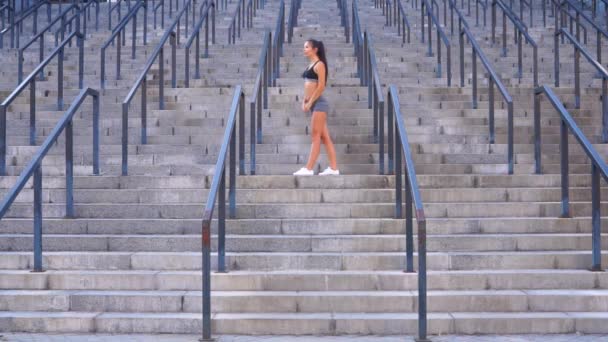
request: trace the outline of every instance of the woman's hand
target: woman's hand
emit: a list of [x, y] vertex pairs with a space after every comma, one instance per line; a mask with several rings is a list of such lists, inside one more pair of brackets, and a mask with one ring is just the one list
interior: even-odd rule
[[304, 99], [303, 103], [302, 104], [302, 110], [303, 112], [307, 112], [310, 111], [310, 103], [309, 99]]

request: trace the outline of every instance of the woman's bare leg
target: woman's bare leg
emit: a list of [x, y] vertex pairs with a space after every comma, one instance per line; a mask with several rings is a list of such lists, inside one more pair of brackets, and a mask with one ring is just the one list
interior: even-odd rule
[[325, 124], [322, 135], [322, 139], [325, 146], [327, 152], [330, 165], [330, 166], [333, 170], [337, 170], [337, 164], [335, 148], [332, 140], [331, 139], [327, 125], [328, 124]]
[[312, 125], [311, 132], [312, 143], [308, 163], [307, 161], [306, 168], [312, 170], [315, 164], [320, 153], [320, 148], [322, 136], [324, 129], [326, 125], [326, 112], [318, 112], [314, 111], [312, 116], [311, 125]]

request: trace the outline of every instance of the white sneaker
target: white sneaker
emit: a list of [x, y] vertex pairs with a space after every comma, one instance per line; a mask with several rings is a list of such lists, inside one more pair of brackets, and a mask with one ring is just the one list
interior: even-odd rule
[[314, 170], [310, 170], [305, 167], [304, 167], [299, 170], [293, 173], [293, 175], [298, 176], [313, 176], [314, 174]]
[[339, 170], [334, 170], [330, 168], [332, 167], [327, 167], [323, 172], [319, 173], [320, 176], [333, 175], [340, 175], [340, 174]]

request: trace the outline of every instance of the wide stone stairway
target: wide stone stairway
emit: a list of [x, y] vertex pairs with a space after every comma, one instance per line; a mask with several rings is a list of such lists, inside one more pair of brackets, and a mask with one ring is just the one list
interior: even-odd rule
[[[274, 31], [282, 1], [267, 0], [233, 44], [226, 43], [231, 22], [240, 1], [215, 6], [216, 44], [209, 44], [209, 56], [189, 55], [200, 60], [201, 78], [184, 83], [186, 26], [191, 34], [194, 21], [177, 23], [183, 36], [176, 50], [176, 88], [171, 87], [171, 43], [164, 44], [164, 109], [159, 109], [159, 62], [147, 74], [147, 144], [142, 144], [140, 90], [128, 113], [128, 175], [121, 175], [122, 103], [178, 11], [169, 14], [167, 0], [164, 27], [153, 25], [155, 1], [148, 2], [148, 43], [142, 45], [143, 19], [137, 17], [137, 56], [131, 60], [131, 23], [127, 25], [127, 44], [121, 50], [121, 79], [115, 79], [116, 47], [107, 49], [105, 90], [100, 89], [100, 48], [110, 35], [106, 15], [100, 15], [99, 31], [90, 19], [85, 44], [84, 86], [101, 90], [100, 175], [92, 175], [91, 111], [87, 101], [74, 119], [74, 218], [66, 218], [65, 139], [61, 137], [43, 161], [43, 272], [33, 272], [33, 191], [31, 179], [0, 222], [0, 332], [149, 333], [198, 334], [202, 331], [201, 219], [210, 190], [235, 87], [242, 84], [247, 100], [247, 118], [265, 32]], [[427, 43], [422, 41], [421, 2], [401, 2], [411, 26], [411, 43], [404, 43], [394, 24], [388, 25], [382, 8], [370, 0], [344, 1], [351, 31], [354, 7], [367, 36], [372, 39], [386, 111], [389, 84], [397, 89], [425, 211], [427, 236], [428, 334], [608, 333], [608, 274], [591, 271], [591, 164], [574, 137], [570, 136], [570, 217], [561, 217], [560, 118], [547, 101], [542, 102], [542, 174], [535, 174], [533, 85], [529, 44], [524, 46], [524, 74], [517, 78], [517, 50], [509, 22], [507, 56], [501, 56], [502, 13], [498, 11], [497, 42], [491, 43], [489, 0], [486, 27], [457, 3], [476, 40], [514, 100], [514, 173], [508, 174], [507, 110], [495, 88], [496, 142], [488, 141], [488, 76], [479, 62], [478, 105], [472, 106], [471, 47], [465, 40], [465, 85], [460, 87], [458, 31], [453, 36], [443, 18], [451, 0], [431, 1], [451, 45], [452, 85], [447, 87], [444, 49], [441, 77], [437, 77], [436, 55], [427, 57]], [[336, 2], [309, 0], [301, 2], [292, 43], [284, 45], [276, 86], [269, 87], [268, 108], [262, 111], [263, 133], [256, 147], [256, 175], [238, 175], [236, 186], [236, 217], [226, 221], [226, 273], [217, 273], [217, 220], [212, 225], [211, 326], [213, 334], [271, 335], [418, 334], [418, 273], [406, 273], [405, 219], [395, 218], [395, 175], [379, 174], [379, 145], [373, 141], [374, 113], [368, 106], [368, 87], [361, 84], [352, 39], [347, 42]], [[561, 87], [553, 87], [553, 17], [543, 27], [541, 7], [535, 6], [530, 34], [538, 44], [539, 84], [551, 86], [605, 161], [608, 150], [602, 139], [602, 83], [581, 57], [581, 108], [574, 108], [573, 47], [561, 45]], [[336, 147], [340, 176], [292, 177], [306, 162], [310, 148], [310, 115], [301, 111], [303, 84], [301, 73], [309, 62], [302, 54], [303, 43], [310, 38], [323, 41], [327, 51], [329, 78], [325, 94], [329, 101], [328, 126]], [[40, 146], [29, 145], [30, 97], [27, 90], [7, 108], [7, 176], [0, 176], [0, 193], [5, 197]], [[47, 81], [37, 81], [36, 104], [37, 145], [49, 134], [65, 110], [57, 110], [57, 58], [46, 67]], [[6, 98], [17, 85], [17, 50], [8, 45], [7, 33], [0, 56], [0, 97]], [[78, 49], [66, 46], [64, 107], [78, 95]], [[36, 43], [25, 54], [25, 76], [39, 64]], [[314, 172], [329, 166], [324, 149]], [[590, 27], [588, 48], [594, 56], [595, 33]], [[205, 1], [191, 2], [197, 19]], [[54, 36], [47, 34], [47, 53], [53, 49]], [[436, 26], [432, 26], [433, 50], [436, 54]], [[608, 188], [602, 181], [601, 198], [608, 196]], [[31, 32], [31, 21], [24, 21], [26, 34]], [[601, 248], [608, 251], [608, 239], [602, 238]], [[602, 267], [608, 264], [607, 252], [602, 253]], [[108, 13], [108, 3], [103, 2], [100, 14]], [[608, 42], [602, 40], [602, 50], [608, 55]], [[286, 22], [291, 3], [284, 3]], [[52, 5], [53, 18], [60, 12], [56, 4]], [[605, 216], [608, 206], [604, 200], [600, 210]], [[180, 10], [191, 1], [178, 1]], [[608, 222], [603, 215], [603, 234]]]

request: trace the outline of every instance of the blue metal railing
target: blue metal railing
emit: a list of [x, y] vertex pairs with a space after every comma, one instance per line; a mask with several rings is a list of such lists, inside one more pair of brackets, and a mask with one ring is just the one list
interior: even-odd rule
[[464, 37], [467, 37], [472, 49], [472, 79], [473, 87], [472, 102], [473, 108], [477, 109], [477, 57], [479, 59], [486, 70], [488, 76], [489, 116], [489, 141], [491, 144], [495, 143], [494, 106], [494, 84], [497, 87], [507, 105], [507, 126], [508, 136], [507, 140], [508, 150], [507, 155], [508, 173], [513, 175], [514, 167], [514, 163], [513, 130], [514, 121], [513, 114], [513, 99], [478, 44], [468, 27], [464, 26], [461, 31], [459, 38], [460, 46], [460, 86], [465, 87], [464, 60]]
[[237, 85], [234, 93], [229, 116], [226, 123], [226, 127], [218, 157], [212, 182], [202, 220], [202, 277], [203, 281], [202, 292], [202, 338], [206, 341], [211, 340], [211, 297], [210, 293], [211, 263], [211, 224], [217, 199], [218, 213], [217, 217], [218, 223], [218, 272], [225, 273], [225, 230], [226, 208], [226, 161], [228, 157], [228, 148], [230, 148], [229, 168], [229, 218], [236, 218], [236, 167], [237, 115], [238, 111], [238, 130], [240, 175], [244, 175], [245, 135], [245, 95], [242, 89], [241, 85]]
[[[46, 32], [50, 32], [52, 27], [58, 22], [61, 21], [61, 26], [64, 26], [66, 22], [66, 17], [73, 7], [73, 5], [66, 9], [58, 16], [54, 19], [50, 23], [28, 42], [24, 46], [19, 49], [18, 54], [18, 84], [22, 82], [23, 78], [23, 66], [24, 60], [23, 56], [26, 49], [33, 44], [38, 40], [39, 42], [39, 61], [41, 64], [44, 59], [45, 42], [44, 35]], [[39, 80], [44, 80], [44, 70], [40, 70]]]
[[276, 86], [276, 81], [280, 74], [280, 59], [283, 55], [283, 46], [285, 39], [286, 34], [285, 25], [285, 5], [284, 0], [281, 0], [277, 20], [275, 27], [275, 33], [273, 37], [272, 44], [271, 54], [272, 64], [272, 86]]
[[[201, 79], [200, 70], [200, 34], [204, 23], [205, 25], [205, 44], [203, 58], [209, 58], [209, 23], [211, 20], [213, 28], [215, 28], [215, 3], [211, 1], [212, 2], [205, 2], [200, 9], [201, 14], [198, 22], [195, 26], [191, 36], [189, 38], [184, 47], [185, 53], [185, 87], [190, 87], [190, 50], [193, 43], [195, 42], [195, 79]], [[215, 35], [213, 33], [212, 43], [216, 43], [214, 39]], [[209, 19], [209, 15], [211, 15], [211, 19]]]
[[[422, 23], [421, 30], [421, 43], [425, 42], [424, 26], [425, 9], [426, 7], [426, 14], [428, 17], [429, 25], [427, 25], [428, 31], [428, 47], [427, 56], [429, 57], [433, 56], [432, 43], [432, 26], [435, 27], [437, 34], [437, 78], [441, 78], [442, 71], [441, 50], [441, 43], [442, 41], [446, 48], [446, 64], [447, 68], [446, 73], [447, 83], [448, 87], [451, 86], [451, 80], [452, 76], [451, 69], [451, 44], [449, 39], [442, 28], [437, 15], [433, 13], [432, 6], [427, 0], [421, 0], [421, 19]], [[437, 10], [439, 7], [437, 4]], [[433, 25], [430, 24], [432, 21]]]
[[541, 112], [541, 107], [540, 100], [543, 93], [557, 111], [560, 116], [560, 145], [561, 173], [561, 217], [570, 217], [569, 194], [569, 157], [568, 132], [572, 133], [591, 162], [591, 181], [592, 203], [591, 207], [592, 227], [592, 260], [591, 271], [602, 271], [601, 260], [601, 223], [600, 200], [600, 176], [608, 183], [608, 166], [578, 126], [563, 104], [550, 88], [546, 85], [535, 89], [534, 104], [535, 158], [537, 167], [537, 173], [540, 173], [541, 146], [541, 122], [540, 118]]
[[165, 18], [164, 0], [160, 0], [156, 5], [155, 4], [153, 9], [154, 19], [154, 29], [158, 28], [157, 27], [157, 13], [160, 7], [161, 11], [161, 27], [164, 27], [164, 16]]
[[271, 45], [272, 39], [272, 33], [268, 31], [264, 34], [263, 45], [258, 65], [258, 71], [254, 83], [253, 92], [250, 98], [250, 133], [251, 137], [250, 144], [250, 150], [251, 154], [250, 163], [250, 171], [251, 175], [256, 175], [256, 143], [262, 143], [262, 109], [268, 109], [268, 88], [272, 83], [272, 49]]
[[[577, 40], [580, 42], [580, 27], [584, 27], [581, 22], [581, 18], [585, 20], [589, 24], [596, 30], [596, 60], [602, 65], [602, 37], [608, 38], [608, 31], [604, 29], [580, 9], [575, 3], [570, 0], [553, 0], [556, 1], [562, 1], [558, 4], [554, 2], [554, 5], [559, 7], [559, 11], [556, 11], [555, 20], [555, 27], [556, 35], [562, 27], [567, 27], [566, 15], [570, 15], [570, 34], [575, 34]], [[576, 32], [573, 32], [573, 20], [576, 24]], [[575, 15], [570, 14], [570, 9], [574, 9]], [[586, 33], [584, 39], [584, 44], [587, 44]], [[559, 14], [561, 14], [561, 22], [559, 22]]]
[[125, 0], [116, 0], [116, 3], [112, 5], [111, 3], [108, 3], [108, 30], [112, 30], [112, 15], [115, 10], [118, 14], [118, 21], [122, 20], [121, 12], [122, 2]]
[[256, 10], [264, 7], [264, 0], [249, 0], [245, 3], [246, 0], [238, 0], [237, 6], [230, 20], [230, 24], [228, 28], [228, 44], [236, 44], [236, 38], [241, 38], [241, 29], [244, 28], [250, 29], [253, 28], [253, 19], [256, 15]]
[[580, 109], [581, 96], [580, 77], [580, 58], [581, 54], [586, 58], [589, 63], [598, 73], [602, 80], [602, 94], [601, 98], [602, 104], [602, 141], [607, 144], [608, 140], [608, 72], [600, 62], [594, 59], [588, 51], [582, 46], [578, 40], [574, 37], [564, 28], [563, 28], [558, 31], [554, 37], [554, 63], [555, 85], [558, 88], [560, 84], [560, 73], [559, 36], [566, 37], [572, 44], [574, 48], [574, 69], [575, 91], [575, 108]]
[[337, 4], [340, 11], [341, 20], [341, 24], [344, 28], [344, 32], [346, 40], [346, 44], [350, 42], [350, 30], [349, 26], [350, 26], [349, 20], [348, 9], [347, 0], [337, 0]]
[[[402, 195], [403, 191], [402, 178], [404, 174], [405, 186], [406, 256], [406, 272], [411, 273], [415, 272], [413, 265], [414, 261], [413, 254], [413, 219], [412, 206], [415, 212], [417, 226], [418, 250], [418, 336], [417, 341], [427, 341], [427, 279], [426, 256], [426, 218], [418, 184], [413, 158], [408, 139], [402, 112], [400, 108], [399, 91], [394, 85], [390, 85], [388, 93], [388, 109], [389, 131], [394, 130], [395, 162], [395, 218], [403, 218], [403, 206]], [[402, 172], [402, 153], [405, 165], [404, 172]], [[392, 123], [394, 117], [394, 127]]]
[[183, 8], [168, 27], [154, 50], [150, 55], [147, 62], [140, 75], [136, 80], [122, 103], [122, 175], [128, 175], [128, 120], [129, 106], [139, 88], [141, 88], [141, 144], [147, 144], [147, 75], [156, 61], [158, 61], [159, 68], [158, 72], [159, 92], [159, 109], [163, 110], [165, 106], [164, 99], [164, 46], [168, 40], [170, 41], [172, 58], [171, 63], [172, 78], [171, 83], [172, 87], [176, 88], [177, 84], [176, 61], [176, 51], [179, 41], [180, 33], [179, 24], [181, 19], [185, 14], [187, 17], [189, 9], [192, 7], [192, 0], [188, 0], [185, 4]]
[[[364, 84], [368, 89], [368, 108], [373, 110], [373, 134], [374, 142], [378, 143], [379, 155], [379, 159], [378, 163], [379, 169], [379, 174], [384, 174], [384, 106], [385, 102], [382, 87], [379, 76], [375, 53], [373, 46], [371, 35], [363, 31], [363, 37], [356, 37], [361, 40], [357, 45], [360, 49], [358, 56], [363, 62], [363, 72], [360, 76]], [[389, 130], [388, 163], [388, 172], [392, 174], [393, 166], [393, 158], [391, 140], [392, 142], [392, 132]], [[392, 124], [389, 121], [389, 126]]]
[[521, 20], [515, 16], [512, 12], [508, 10], [502, 0], [492, 0], [492, 43], [496, 44], [496, 28], [497, 6], [503, 11], [502, 24], [502, 56], [506, 58], [507, 52], [507, 40], [506, 36], [507, 24], [507, 17], [513, 24], [515, 29], [518, 48], [518, 77], [520, 81], [523, 76], [523, 37], [532, 48], [533, 52], [532, 58], [533, 60], [533, 76], [534, 86], [538, 87], [538, 46], [531, 36], [527, 33], [527, 28], [523, 26]]
[[[51, 5], [49, 0], [44, 0], [39, 2], [35, 5], [27, 10], [17, 19], [15, 18], [14, 7], [13, 5], [13, 14], [11, 17], [11, 22], [9, 26], [0, 31], [0, 48], [3, 48], [4, 34], [10, 30], [11, 34], [11, 42], [10, 47], [15, 49], [15, 47], [19, 48], [20, 34], [23, 29], [23, 23], [30, 15], [34, 14], [35, 16], [33, 22], [33, 34], [37, 34], [37, 23], [38, 9], [46, 4], [47, 6], [47, 21], [50, 22], [51, 20]], [[15, 31], [17, 30], [17, 35], [15, 38]], [[16, 30], [16, 26], [20, 26]]]
[[301, 1], [303, 0], [292, 0], [289, 13], [287, 27], [288, 43], [292, 44], [294, 26], [295, 28], [298, 24], [297, 17], [298, 17], [298, 13], [301, 7]]
[[0, 105], [0, 176], [6, 175], [7, 120], [6, 116], [8, 106], [27, 88], [29, 88], [30, 104], [30, 145], [35, 145], [36, 133], [36, 75], [57, 56], [58, 66], [57, 80], [58, 84], [57, 106], [57, 110], [63, 110], [63, 88], [64, 80], [63, 76], [64, 68], [64, 48], [72, 39], [76, 38], [79, 49], [79, 61], [78, 65], [79, 81], [79, 88], [83, 89], [84, 67], [84, 36], [78, 32], [74, 32], [67, 37], [51, 54], [30, 73]]
[[50, 149], [55, 146], [61, 134], [65, 131], [66, 199], [66, 218], [74, 217], [73, 180], [73, 166], [74, 162], [73, 151], [73, 117], [88, 96], [93, 97], [93, 173], [99, 176], [99, 122], [100, 104], [99, 93], [91, 88], [83, 89], [45, 140], [32, 159], [21, 173], [16, 183], [5, 197], [0, 205], [0, 219], [4, 217], [13, 202], [24, 188], [29, 179], [33, 176], [34, 205], [34, 236], [33, 240], [34, 250], [34, 272], [43, 272], [42, 261], [42, 161]]
[[136, 42], [137, 38], [137, 16], [141, 8], [143, 8], [143, 22], [144, 20], [143, 44], [147, 46], [147, 5], [145, 1], [138, 1], [138, 3], [134, 5], [129, 13], [124, 18], [120, 24], [114, 29], [112, 34], [101, 47], [100, 56], [100, 85], [101, 89], [105, 89], [106, 82], [105, 69], [106, 49], [117, 40], [116, 47], [116, 80], [120, 80], [121, 66], [121, 45], [123, 45], [120, 39], [126, 37], [126, 27], [130, 21], [132, 24], [132, 35], [131, 58], [133, 61], [136, 57], [136, 52], [137, 46]]

